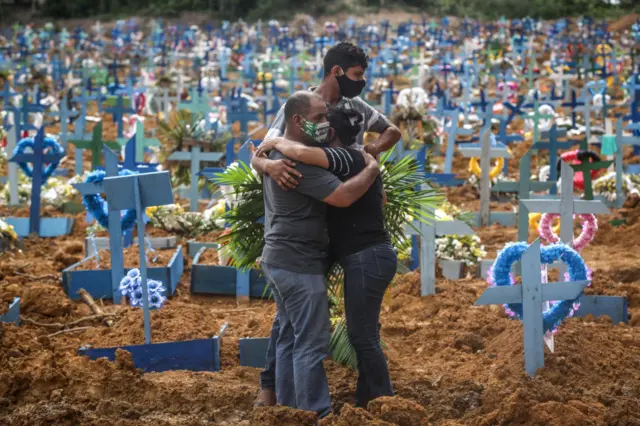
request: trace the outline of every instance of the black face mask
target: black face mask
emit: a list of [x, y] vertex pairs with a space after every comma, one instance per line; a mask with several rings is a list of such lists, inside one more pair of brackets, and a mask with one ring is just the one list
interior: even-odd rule
[[345, 74], [336, 77], [339, 87], [342, 96], [348, 98], [353, 98], [359, 96], [363, 90], [366, 84], [366, 80], [352, 80]]

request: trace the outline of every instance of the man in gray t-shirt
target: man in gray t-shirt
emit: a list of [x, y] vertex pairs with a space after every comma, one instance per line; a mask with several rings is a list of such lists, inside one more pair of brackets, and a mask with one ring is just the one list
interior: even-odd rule
[[[299, 163], [296, 167], [305, 177], [294, 191], [284, 192], [274, 180], [266, 176], [264, 181], [265, 221], [265, 244], [261, 262], [294, 272], [310, 274], [324, 274], [326, 267], [328, 239], [326, 229], [326, 204], [322, 201], [335, 191], [341, 182], [335, 175], [324, 169]], [[275, 160], [286, 158], [280, 152], [273, 150], [269, 157]]]
[[[261, 265], [273, 293], [280, 325], [276, 345], [276, 361], [275, 390], [278, 404], [304, 410], [316, 411], [320, 418], [330, 414], [330, 396], [323, 361], [328, 354], [330, 331], [328, 299], [324, 272], [328, 259], [328, 242], [325, 214], [326, 204], [339, 207], [348, 207], [365, 193], [379, 174], [379, 167], [373, 156], [366, 154], [367, 167], [360, 173], [344, 183], [326, 169], [300, 164], [295, 167], [305, 175], [294, 191], [285, 191], [268, 174], [263, 177], [265, 208], [265, 241]], [[307, 91], [295, 93], [290, 97], [284, 110], [287, 139], [311, 145], [322, 143], [329, 133], [329, 124], [326, 117], [326, 104], [319, 96]], [[282, 158], [280, 153], [272, 153], [273, 159]]]

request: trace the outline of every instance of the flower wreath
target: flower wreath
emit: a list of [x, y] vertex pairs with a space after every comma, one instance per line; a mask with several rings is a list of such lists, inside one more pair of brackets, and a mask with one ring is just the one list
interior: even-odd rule
[[[508, 243], [499, 254], [492, 268], [488, 271], [487, 282], [492, 286], [507, 286], [516, 284], [511, 271], [513, 263], [519, 260], [529, 246], [526, 242]], [[568, 267], [568, 273], [570, 281], [579, 281], [589, 279], [585, 263], [578, 253], [570, 247], [564, 244], [554, 244], [541, 247], [541, 264], [551, 264], [558, 260], [562, 260]], [[579, 307], [578, 298], [574, 299], [552, 302], [550, 308], [543, 313], [543, 328], [545, 333], [555, 333], [560, 323], [566, 318], [573, 316]], [[521, 319], [523, 315], [522, 303], [504, 304], [506, 313], [510, 316]]]
[[[580, 214], [574, 215], [574, 219], [576, 216], [581, 220], [582, 226], [582, 232], [573, 242], [573, 249], [580, 253], [594, 238], [595, 234], [598, 229], [598, 225], [596, 216], [592, 214]], [[560, 214], [554, 214], [544, 213], [541, 217], [538, 227], [539, 235], [548, 242], [553, 243], [558, 243], [560, 240], [556, 230], [552, 229], [551, 223], [554, 218], [558, 218]]]
[[[35, 143], [34, 138], [30, 137], [21, 140], [14, 149], [13, 155], [24, 154], [27, 148], [29, 148], [33, 151]], [[49, 149], [55, 154], [63, 154], [64, 150], [54, 137], [44, 137], [44, 150]], [[42, 176], [42, 184], [43, 186], [52, 175], [59, 165], [61, 161], [54, 161], [44, 168]], [[26, 176], [33, 179], [33, 168], [24, 162], [20, 162], [18, 165]]]
[[[83, 203], [88, 213], [90, 213], [103, 228], [108, 229], [108, 215], [104, 207], [104, 200], [99, 194], [83, 195]], [[131, 230], [135, 226], [136, 220], [136, 212], [133, 208], [126, 211], [121, 220], [121, 225], [122, 233]], [[85, 183], [91, 183], [98, 184], [104, 181], [105, 173], [103, 170], [97, 170], [90, 173], [85, 180]], [[120, 177], [134, 174], [137, 174], [133, 172], [125, 169], [119, 172]]]

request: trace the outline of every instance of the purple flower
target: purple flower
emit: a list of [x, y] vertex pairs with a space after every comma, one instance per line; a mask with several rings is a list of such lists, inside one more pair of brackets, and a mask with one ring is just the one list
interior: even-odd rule
[[127, 272], [127, 276], [134, 280], [138, 279], [140, 277], [140, 273], [139, 269], [135, 268], [133, 269], [132, 269]]
[[160, 294], [156, 292], [150, 292], [149, 295], [149, 307], [153, 309], [157, 309], [161, 308], [165, 300], [166, 300], [165, 297]]
[[125, 296], [130, 293], [133, 289], [135, 284], [133, 280], [128, 276], [124, 276], [120, 283], [119, 289], [122, 295]]
[[149, 292], [163, 293], [166, 289], [163, 287], [161, 282], [156, 280], [148, 280], [147, 284]]

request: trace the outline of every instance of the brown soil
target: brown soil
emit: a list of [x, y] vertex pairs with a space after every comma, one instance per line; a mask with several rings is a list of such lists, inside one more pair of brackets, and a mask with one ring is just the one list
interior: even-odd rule
[[198, 260], [198, 264], [207, 265], [219, 265], [218, 251], [214, 249], [206, 249], [201, 255]]
[[[628, 296], [630, 325], [613, 324], [607, 318], [566, 320], [557, 334], [555, 354], [545, 350], [545, 366], [533, 380], [524, 374], [522, 325], [506, 318], [501, 306], [473, 307], [473, 303], [487, 286], [483, 279], [469, 278], [453, 282], [437, 277], [435, 296], [421, 298], [418, 272], [397, 276], [382, 305], [381, 336], [387, 346], [390, 373], [397, 396], [373, 401], [367, 409], [353, 408], [356, 372], [327, 360], [326, 365], [335, 413], [319, 422], [324, 426], [397, 425], [640, 425], [640, 265], [640, 254], [634, 248], [640, 244], [640, 206], [636, 202], [612, 215], [599, 217], [599, 230], [595, 239], [582, 253], [594, 273], [593, 283], [586, 293]], [[109, 347], [144, 343], [142, 310], [97, 300], [106, 312], [116, 314], [111, 328], [97, 321], [86, 323], [90, 328], [49, 337], [56, 329], [33, 325], [26, 321], [19, 327], [3, 323], [0, 334], [0, 425], [225, 425], [314, 425], [315, 415], [281, 407], [252, 409], [259, 385], [259, 369], [239, 367], [238, 338], [268, 336], [275, 311], [273, 301], [252, 300], [249, 306], [238, 307], [235, 298], [190, 295], [190, 260], [185, 256], [185, 270], [175, 295], [160, 309], [150, 313], [153, 342], [211, 338], [226, 322], [229, 326], [222, 340], [221, 357], [222, 371], [214, 373], [178, 371], [143, 375], [136, 371], [127, 352], [118, 353], [117, 362], [91, 361], [76, 354], [80, 346]], [[48, 324], [67, 324], [92, 314], [84, 303], [70, 300], [61, 290], [61, 270], [82, 259], [86, 226], [83, 213], [77, 214], [72, 235], [54, 239], [26, 238], [21, 252], [0, 254], [0, 312], [15, 295], [21, 297], [22, 318]], [[495, 225], [477, 230], [491, 258], [508, 242], [516, 240], [516, 228]], [[479, 211], [478, 197], [469, 187], [446, 190], [449, 200], [465, 210]], [[516, 179], [518, 160], [530, 146], [529, 141], [511, 147], [515, 158], [509, 164], [509, 176]], [[28, 208], [1, 207], [0, 216], [28, 217]], [[137, 267], [139, 259], [136, 246], [125, 252], [126, 267]], [[468, 160], [456, 154], [453, 168], [466, 178]], [[105, 116], [105, 139], [115, 139], [115, 125]], [[175, 250], [162, 250], [157, 263], [166, 266]], [[201, 263], [216, 264], [215, 251], [208, 250]], [[513, 205], [492, 203], [492, 211], [509, 211]], [[73, 170], [73, 148], [62, 166]], [[43, 207], [42, 216], [63, 216], [59, 212]], [[100, 268], [110, 264], [108, 251], [101, 254]], [[214, 241], [220, 232], [198, 237], [198, 241]], [[608, 223], [613, 217], [627, 222], [618, 228]], [[88, 151], [82, 159], [86, 170], [91, 166]], [[161, 231], [148, 228], [152, 236], [167, 235]], [[546, 157], [534, 158], [533, 164], [545, 164]], [[156, 125], [149, 117], [144, 125], [149, 129]], [[523, 128], [520, 120], [512, 126], [513, 131]]]
[[[168, 266], [177, 249], [164, 249], [162, 250], [155, 250], [155, 252], [147, 252], [147, 267], [157, 267]], [[86, 270], [109, 269], [111, 268], [111, 260], [110, 251], [101, 249], [99, 252], [99, 259], [94, 258], [91, 262], [86, 262], [78, 266], [76, 270]], [[140, 266], [139, 247], [136, 245], [131, 247], [124, 249], [124, 264], [125, 268], [139, 268]], [[188, 265], [189, 260], [185, 259], [185, 266]], [[157, 255], [157, 259], [153, 262], [153, 258]]]

